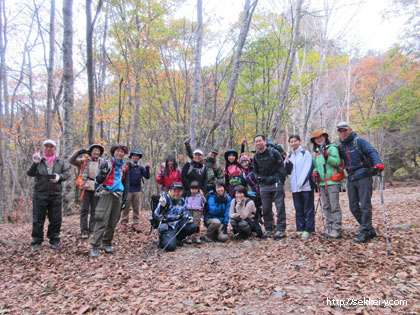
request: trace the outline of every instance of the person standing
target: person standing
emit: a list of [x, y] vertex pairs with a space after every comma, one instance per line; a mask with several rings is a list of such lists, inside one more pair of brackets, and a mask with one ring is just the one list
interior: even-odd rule
[[265, 232], [261, 237], [265, 239], [269, 237], [273, 231], [273, 215], [272, 204], [274, 201], [277, 211], [277, 230], [274, 235], [274, 239], [277, 240], [285, 237], [286, 222], [284, 182], [286, 177], [286, 173], [282, 158], [279, 152], [273, 148], [267, 146], [265, 136], [261, 135], [255, 135], [254, 141], [257, 151], [253, 159], [254, 163], [254, 173], [259, 187], [262, 204]]
[[138, 150], [133, 149], [130, 153], [129, 157], [130, 161], [127, 163], [128, 167], [129, 177], [129, 189], [127, 203], [126, 207], [121, 211], [121, 223], [120, 232], [124, 232], [126, 231], [129, 220], [130, 207], [132, 206], [133, 211], [133, 215], [132, 228], [135, 232], [140, 233], [141, 231], [139, 224], [139, 212], [141, 203], [142, 185], [142, 178], [149, 179], [150, 177], [150, 163], [146, 161], [145, 166], [140, 165], [140, 160], [142, 157], [142, 153]]
[[225, 163], [224, 173], [225, 177], [225, 184], [228, 189], [228, 193], [231, 198], [234, 198], [235, 194], [235, 189], [234, 191], [235, 186], [242, 184], [242, 167], [239, 163], [238, 158], [238, 152], [233, 149], [229, 149], [224, 153]]
[[46, 217], [48, 217], [48, 226], [47, 237], [49, 238], [50, 248], [54, 250], [60, 250], [60, 232], [62, 220], [62, 182], [66, 181], [70, 176], [69, 169], [69, 165], [62, 159], [56, 156], [56, 145], [55, 141], [48, 139], [43, 142], [42, 154], [37, 150], [32, 157], [32, 163], [27, 171], [27, 175], [31, 177], [35, 177], [34, 193], [33, 198], [33, 218], [31, 252], [38, 252], [40, 247], [44, 239], [44, 234], [43, 230]]
[[219, 153], [217, 148], [212, 148], [208, 153], [207, 157], [204, 159], [204, 163], [206, 167], [207, 173], [207, 187], [204, 191], [207, 193], [211, 191], [211, 190], [215, 190], [215, 184], [217, 180], [221, 180], [224, 176], [222, 167], [218, 165], [217, 161], [216, 161], [218, 153]]
[[[76, 150], [69, 159], [70, 164], [80, 168], [80, 174], [75, 183], [82, 189], [81, 198], [82, 199], [80, 213], [80, 221], [81, 239], [88, 239], [89, 234], [93, 233], [95, 221], [95, 210], [98, 198], [94, 196], [95, 190], [95, 186], [94, 181], [96, 177], [100, 164], [104, 162], [104, 161], [101, 157], [104, 152], [104, 148], [99, 144], [93, 144], [87, 149]], [[85, 154], [89, 154], [87, 158], [78, 157]]]
[[179, 182], [181, 182], [181, 169], [179, 168], [174, 155], [170, 154], [162, 165], [162, 169], [158, 176], [156, 180], [158, 184], [162, 185], [161, 191], [168, 191], [172, 183]]
[[120, 217], [121, 210], [125, 208], [127, 203], [129, 183], [129, 177], [127, 164], [123, 160], [124, 155], [128, 154], [128, 147], [121, 144], [116, 144], [110, 150], [112, 158], [106, 161], [100, 165], [100, 169], [96, 178], [97, 187], [96, 192], [99, 198], [95, 214], [95, 226], [93, 235], [90, 242], [91, 245], [90, 256], [95, 259], [99, 256], [98, 247], [102, 245], [101, 249], [108, 254], [113, 254], [112, 242], [115, 229]]
[[335, 143], [330, 143], [329, 136], [328, 134], [321, 130], [317, 130], [312, 133], [311, 141], [313, 144], [313, 157], [314, 169], [312, 175], [313, 179], [318, 183], [322, 200], [322, 206], [326, 222], [325, 229], [320, 235], [328, 238], [332, 238], [336, 239], [341, 237], [342, 221], [342, 213], [339, 201], [339, 195], [341, 184], [341, 182], [344, 178], [343, 170], [340, 170], [341, 161], [338, 148]]
[[289, 143], [292, 149], [292, 151], [286, 159], [286, 163], [291, 165], [287, 168], [291, 170], [290, 179], [290, 183], [294, 205], [296, 213], [296, 226], [298, 233], [302, 239], [308, 239], [315, 230], [314, 201], [314, 193], [310, 183], [312, 176], [312, 155], [301, 147], [301, 139], [299, 135], [291, 135], [289, 138]]
[[376, 237], [376, 232], [372, 225], [372, 206], [371, 201], [373, 185], [372, 176], [376, 175], [379, 171], [383, 171], [384, 167], [378, 153], [369, 142], [365, 139], [357, 136], [348, 123], [343, 121], [336, 126], [340, 139], [339, 149], [341, 157], [344, 161], [348, 176], [347, 189], [350, 209], [353, 215], [359, 224], [359, 232], [354, 240], [355, 242], [360, 243], [366, 242], [372, 238]]
[[188, 195], [190, 191], [190, 185], [193, 181], [197, 181], [201, 190], [205, 190], [207, 187], [207, 172], [206, 167], [203, 160], [203, 152], [199, 149], [195, 149], [193, 153], [193, 160], [184, 164], [181, 173], [181, 179], [183, 186], [184, 192], [184, 196]]

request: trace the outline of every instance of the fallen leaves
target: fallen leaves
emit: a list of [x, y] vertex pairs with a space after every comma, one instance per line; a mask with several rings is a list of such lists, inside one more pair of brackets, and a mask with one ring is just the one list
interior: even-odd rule
[[[88, 255], [89, 243], [79, 239], [78, 216], [64, 218], [62, 233], [62, 250], [58, 253], [51, 251], [45, 243], [38, 254], [29, 254], [31, 224], [0, 225], [0, 235], [5, 241], [0, 242], [0, 313], [112, 314], [116, 313], [139, 314], [172, 313], [268, 314], [293, 312], [327, 314], [339, 314], [348, 312], [364, 314], [399, 312], [403, 313], [420, 312], [418, 297], [420, 293], [420, 259], [418, 198], [420, 187], [385, 190], [385, 199], [388, 218], [388, 227], [397, 226], [408, 227], [403, 229], [389, 229], [391, 240], [391, 255], [387, 257], [382, 212], [377, 193], [374, 194], [374, 225], [379, 236], [368, 244], [357, 245], [352, 240], [357, 224], [346, 206], [347, 198], [345, 194], [340, 195], [343, 211], [344, 238], [340, 240], [324, 240], [316, 234], [310, 241], [302, 242], [295, 233], [294, 209], [289, 194], [287, 200], [287, 238], [277, 242], [273, 240], [231, 241], [225, 244], [217, 243], [187, 246], [178, 249], [173, 253], [165, 253], [157, 258], [155, 246], [147, 263], [143, 262], [152, 237], [147, 233], [115, 233], [115, 255], [105, 255], [102, 251], [99, 260], [91, 260]], [[409, 304], [384, 308], [352, 306], [331, 306], [326, 304], [327, 298], [341, 299], [345, 298], [364, 299], [406, 299]], [[141, 211], [142, 226], [148, 227], [147, 212]], [[322, 225], [320, 211], [317, 215], [317, 226], [318, 232]]]

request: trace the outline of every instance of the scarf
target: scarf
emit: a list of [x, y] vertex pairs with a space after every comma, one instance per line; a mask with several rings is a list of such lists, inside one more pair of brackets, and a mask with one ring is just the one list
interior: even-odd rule
[[51, 163], [52, 165], [56, 157], [56, 154], [54, 154], [50, 156], [44, 156], [44, 157], [48, 163], [49, 164], [51, 165]]

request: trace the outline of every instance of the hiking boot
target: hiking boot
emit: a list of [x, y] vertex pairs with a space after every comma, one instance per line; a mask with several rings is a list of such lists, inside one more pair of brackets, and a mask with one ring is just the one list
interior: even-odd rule
[[196, 244], [202, 244], [202, 242], [200, 236], [196, 236], [194, 240]]
[[134, 232], [139, 233], [141, 233], [141, 230], [139, 226], [133, 226], [133, 228]]
[[185, 244], [192, 244], [193, 240], [192, 242], [192, 238], [188, 237], [184, 240]]
[[89, 238], [89, 235], [88, 234], [84, 232], [84, 233], [81, 234], [81, 239], [84, 239], [85, 240]]
[[99, 256], [98, 248], [96, 247], [91, 247], [90, 252], [90, 257], [93, 258], [98, 258]]
[[59, 251], [61, 248], [58, 243], [50, 243], [50, 248], [56, 251]]
[[370, 235], [363, 233], [359, 233], [354, 240], [354, 242], [359, 243], [364, 243], [368, 241], [370, 237]]
[[102, 245], [101, 249], [107, 254], [114, 254], [114, 252], [113, 248], [109, 245]]
[[333, 230], [328, 234], [325, 236], [329, 238], [337, 239], [342, 237], [341, 232], [336, 230]]
[[272, 231], [268, 230], [261, 236], [261, 239], [265, 239], [269, 238], [272, 233]]
[[209, 237], [205, 235], [204, 237], [206, 242], [210, 243], [213, 242], [213, 241], [214, 240]]
[[302, 231], [301, 238], [301, 239], [305, 240], [310, 238], [311, 236], [312, 235], [308, 232], [304, 231], [303, 233]]
[[31, 249], [31, 253], [33, 253], [38, 252], [41, 245], [42, 244], [36, 244], [32, 245]]
[[372, 228], [372, 229], [369, 234], [369, 238], [373, 238], [377, 237], [376, 231]]
[[273, 235], [274, 240], [278, 240], [287, 236], [286, 235], [285, 233], [281, 231], [277, 231], [274, 235], [274, 237]]
[[126, 231], [125, 227], [120, 227], [119, 232], [125, 232]]

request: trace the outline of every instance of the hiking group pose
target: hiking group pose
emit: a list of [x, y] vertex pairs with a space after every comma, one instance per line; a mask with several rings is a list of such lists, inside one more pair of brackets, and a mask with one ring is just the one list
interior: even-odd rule
[[[158, 247], [163, 251], [172, 251], [185, 244], [220, 241], [227, 242], [229, 222], [235, 239], [252, 239], [254, 234], [263, 239], [271, 237], [276, 240], [286, 237], [285, 182], [288, 175], [296, 214], [296, 229], [300, 238], [309, 239], [315, 230], [315, 213], [314, 190], [318, 190], [325, 220], [321, 236], [333, 239], [341, 238], [342, 218], [339, 196], [342, 181], [347, 177], [347, 188], [350, 210], [359, 224], [359, 230], [354, 241], [361, 243], [377, 236], [372, 224], [372, 177], [385, 169], [377, 152], [366, 139], [358, 137], [347, 122], [341, 122], [336, 127], [339, 137], [339, 145], [330, 142], [329, 135], [320, 129], [312, 132], [313, 153], [302, 148], [299, 135], [291, 135], [288, 140], [291, 151], [286, 155], [281, 147], [259, 135], [254, 136], [255, 154], [253, 159], [244, 154], [244, 138], [240, 154], [231, 148], [224, 153], [224, 168], [217, 164], [218, 149], [212, 148], [204, 159], [203, 150], [191, 148], [188, 140], [184, 142], [190, 160], [180, 169], [174, 155], [168, 155], [156, 180], [162, 187], [160, 193], [152, 197], [152, 214], [149, 219], [159, 235]], [[81, 190], [80, 230], [82, 239], [90, 239], [90, 257], [97, 258], [100, 250], [110, 254], [115, 253], [112, 244], [115, 229], [120, 221], [119, 232], [127, 232], [130, 209], [133, 209], [132, 230], [141, 233], [139, 217], [143, 179], [150, 179], [150, 164], [140, 165], [142, 154], [139, 150], [129, 151], [127, 146], [119, 144], [112, 146], [110, 159], [103, 159], [104, 147], [95, 143], [88, 148], [75, 151], [68, 161], [81, 170], [76, 182]], [[37, 252], [44, 238], [43, 229], [46, 215], [49, 221], [47, 236], [53, 250], [60, 250], [60, 231], [62, 219], [62, 182], [69, 178], [69, 164], [55, 155], [56, 143], [48, 138], [43, 144], [42, 152], [36, 151], [26, 175], [35, 177], [33, 207], [32, 252]], [[202, 235], [200, 230], [202, 218], [206, 229]], [[273, 202], [278, 216], [274, 221]], [[123, 160], [129, 153], [129, 162]]]

